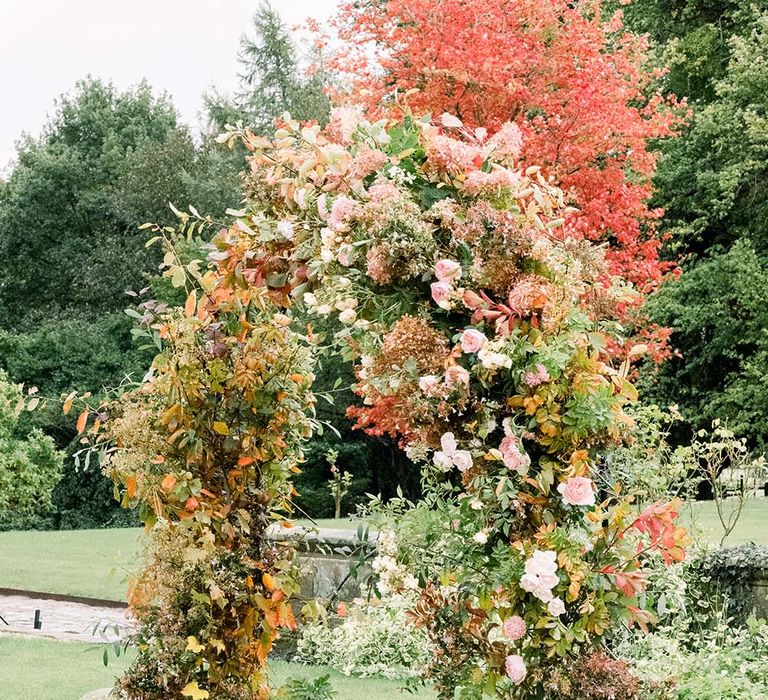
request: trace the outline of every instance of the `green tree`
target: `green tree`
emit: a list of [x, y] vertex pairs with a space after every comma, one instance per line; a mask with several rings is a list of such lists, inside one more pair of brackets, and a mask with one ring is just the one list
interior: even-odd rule
[[692, 117], [679, 137], [660, 145], [661, 157], [656, 178], [655, 203], [665, 210], [662, 227], [669, 235], [667, 255], [682, 258], [682, 276], [665, 284], [647, 307], [653, 320], [673, 328], [671, 343], [682, 355], [658, 368], [646, 368], [643, 380], [647, 396], [660, 403], [677, 403], [695, 428], [706, 427], [715, 416], [727, 419], [730, 427], [747, 436], [753, 445], [768, 446], [768, 423], [763, 416], [768, 390], [764, 377], [768, 367], [768, 320], [764, 300], [768, 279], [768, 179], [768, 11], [764, 3], [745, 7], [733, 2], [638, 0], [628, 10], [637, 27], [646, 29], [659, 44], [659, 55], [671, 63], [668, 85], [692, 100]]
[[[125, 382], [127, 376], [140, 381], [152, 354], [137, 349], [131, 334], [132, 322], [122, 311], [131, 302], [125, 291], [150, 286], [163, 290], [157, 279], [158, 252], [143, 245], [147, 237], [138, 227], [147, 220], [169, 223], [175, 219], [167, 203], [172, 202], [182, 208], [193, 202], [202, 211], [219, 216], [239, 198], [239, 173], [209, 138], [197, 147], [167, 96], [154, 96], [146, 82], [123, 93], [102, 81], [87, 79], [57, 103], [55, 112], [39, 137], [23, 139], [7, 183], [0, 190], [0, 361], [14, 381], [37, 386], [47, 397], [75, 391], [99, 391]], [[40, 427], [69, 453], [62, 480], [55, 490], [54, 501], [62, 525], [98, 526], [111, 523], [119, 509], [112, 501], [112, 489], [95, 464], [87, 470], [77, 470], [71, 456], [78, 449], [73, 420], [52, 407], [24, 417], [23, 425]]]
[[30, 405], [19, 387], [10, 383], [6, 373], [0, 370], [0, 529], [11, 527], [38, 527], [46, 523], [52, 509], [52, 491], [60, 476], [64, 455], [56, 449], [53, 440], [37, 428], [28, 432], [20, 430], [18, 414]]
[[301, 55], [280, 15], [268, 1], [264, 0], [259, 5], [253, 17], [253, 34], [242, 36], [239, 53], [241, 89], [232, 99], [214, 92], [207, 97], [207, 108], [209, 120], [214, 129], [221, 131], [225, 124], [240, 121], [261, 133], [269, 133], [276, 117], [287, 111], [299, 121], [315, 121], [324, 124], [327, 120], [331, 104], [324, 90], [330, 77], [322, 69], [322, 57], [316, 50], [308, 56]]

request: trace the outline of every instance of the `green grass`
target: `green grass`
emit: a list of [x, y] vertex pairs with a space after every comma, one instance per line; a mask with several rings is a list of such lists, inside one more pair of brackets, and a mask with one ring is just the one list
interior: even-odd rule
[[[125, 600], [127, 579], [137, 566], [136, 558], [139, 550], [140, 528], [69, 531], [36, 531], [0, 532], [0, 587], [82, 596], [111, 600]], [[347, 520], [322, 519], [317, 521], [317, 527], [356, 529], [358, 523]], [[297, 521], [303, 525], [312, 526], [308, 521]]]
[[[725, 545], [735, 545], [747, 542], [752, 542], [768, 545], [768, 498], [754, 498], [748, 500], [734, 530], [725, 542]], [[714, 502], [708, 501], [687, 504], [681, 516], [686, 525], [693, 525], [694, 533], [698, 533], [701, 540], [707, 543], [718, 545], [722, 536], [723, 530], [718, 518]]]
[[[132, 652], [117, 659], [111, 655], [108, 667], [104, 667], [101, 659], [102, 649], [92, 645], [51, 641], [0, 635], [0, 697], [16, 700], [76, 700], [88, 691], [112, 685], [114, 678], [125, 670], [133, 656]], [[398, 698], [418, 700], [434, 700], [434, 693], [424, 690], [413, 695], [400, 692], [399, 683], [387, 680], [350, 678], [336, 672], [330, 672], [333, 686], [337, 692], [336, 700], [385, 699], [394, 700]], [[304, 666], [277, 661], [270, 664], [273, 685], [280, 686], [290, 677], [314, 678], [329, 671], [320, 667]]]
[[[118, 600], [123, 600], [125, 593], [127, 576], [135, 567], [141, 529], [119, 529], [49, 532], [0, 532], [0, 587], [4, 587]], [[731, 545], [749, 541], [768, 544], [768, 498], [749, 500], [736, 529], [726, 542]], [[693, 503], [684, 509], [681, 520], [687, 525], [694, 523], [701, 540], [714, 544], [720, 543], [720, 529], [713, 502]], [[354, 521], [325, 519], [317, 522], [320, 527], [356, 529], [357, 525]]]
[[126, 593], [126, 579], [135, 566], [141, 528], [40, 532], [38, 531], [8, 532], [0, 533], [0, 587], [82, 596], [122, 601]]
[[107, 668], [102, 663], [103, 648], [94, 645], [0, 635], [0, 697], [12, 700], [76, 700], [91, 690], [111, 686], [115, 677], [126, 669], [133, 655], [116, 658], [112, 655]]

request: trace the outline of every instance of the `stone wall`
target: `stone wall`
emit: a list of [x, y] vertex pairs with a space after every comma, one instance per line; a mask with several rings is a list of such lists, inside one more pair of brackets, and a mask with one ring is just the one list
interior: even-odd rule
[[297, 604], [313, 599], [347, 601], [365, 593], [370, 573], [369, 562], [373, 554], [378, 533], [374, 531], [360, 531], [341, 529], [294, 527], [289, 529], [274, 527], [269, 532], [270, 538], [277, 541], [291, 541], [296, 545], [300, 565], [302, 569], [302, 589]]

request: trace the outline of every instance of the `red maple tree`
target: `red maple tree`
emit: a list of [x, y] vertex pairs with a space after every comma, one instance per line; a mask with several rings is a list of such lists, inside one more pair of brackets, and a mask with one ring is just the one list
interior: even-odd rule
[[523, 163], [541, 165], [571, 197], [579, 212], [572, 215], [567, 227], [579, 236], [608, 243], [611, 271], [633, 282], [645, 294], [654, 288], [674, 265], [659, 260], [661, 242], [655, 223], [661, 212], [647, 206], [656, 159], [647, 146], [649, 139], [669, 136], [681, 116], [680, 103], [664, 99], [651, 88], [657, 74], [646, 69], [647, 42], [623, 29], [621, 12], [604, 19], [600, 0], [373, 0], [344, 4], [334, 23], [343, 48], [334, 55], [333, 67], [347, 76], [348, 98], [377, 113], [395, 108], [394, 94], [417, 89], [407, 100], [414, 113], [454, 113], [467, 125], [495, 129], [506, 121], [515, 121], [524, 133]]

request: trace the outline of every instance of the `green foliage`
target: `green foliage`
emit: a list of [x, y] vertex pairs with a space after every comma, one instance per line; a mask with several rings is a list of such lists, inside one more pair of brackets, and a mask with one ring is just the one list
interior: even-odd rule
[[706, 554], [694, 565], [699, 579], [706, 589], [717, 596], [721, 608], [725, 616], [739, 624], [744, 624], [749, 617], [755, 614], [755, 607], [759, 604], [754, 586], [756, 580], [766, 575], [768, 571], [768, 546], [747, 543], [738, 546], [720, 548]]
[[644, 374], [641, 389], [645, 396], [662, 404], [676, 403], [685, 417], [696, 427], [706, 425], [717, 417], [725, 418], [733, 431], [748, 438], [751, 443], [763, 447], [768, 443], [768, 422], [764, 409], [768, 396], [768, 334], [768, 308], [765, 303], [765, 290], [768, 286], [768, 260], [759, 256], [749, 241], [739, 241], [729, 251], [708, 257], [688, 267], [678, 281], [667, 283], [660, 292], [650, 299], [646, 307], [654, 320], [673, 329], [672, 342], [682, 355]]
[[722, 77], [714, 83], [712, 101], [694, 108], [690, 125], [680, 138], [665, 143], [656, 181], [658, 192], [656, 199], [665, 209], [665, 228], [674, 234], [672, 250], [698, 254], [717, 245], [727, 246], [741, 238], [749, 238], [758, 250], [764, 249], [767, 241], [764, 225], [766, 218], [766, 121], [768, 114], [768, 14], [753, 10], [749, 24], [727, 42], [728, 55]]
[[644, 689], [643, 700], [750, 700], [768, 696], [768, 677], [765, 673], [765, 659], [768, 652], [768, 625], [763, 621], [751, 621], [746, 629], [731, 629], [725, 622], [699, 637], [685, 638], [660, 632], [643, 638], [635, 636], [629, 646], [620, 648], [619, 653], [630, 662], [634, 673], [640, 677]]
[[323, 674], [312, 680], [297, 678], [290, 678], [278, 692], [277, 697], [286, 700], [332, 700], [337, 694], [334, 690], [330, 680], [330, 674]]
[[[154, 98], [146, 84], [120, 95], [112, 86], [93, 80], [79, 83], [73, 95], [63, 97], [40, 140], [29, 139], [19, 147], [18, 159], [0, 199], [0, 256], [3, 260], [0, 300], [4, 326], [23, 327], [68, 308], [96, 312], [117, 308], [123, 303], [123, 292], [141, 282], [143, 272], [151, 268], [151, 257], [141, 243], [143, 235], [134, 228], [139, 221], [123, 218], [126, 208], [117, 199], [133, 153], [148, 141], [162, 143], [177, 127], [174, 109], [167, 100]], [[161, 210], [160, 202], [155, 201], [155, 212]]]
[[[662, 229], [670, 235], [666, 253], [673, 258], [684, 254], [681, 279], [668, 281], [647, 307], [651, 320], [672, 329], [671, 344], [683, 356], [669, 361], [656, 372], [650, 367], [640, 387], [662, 406], [675, 402], [696, 430], [719, 416], [728, 420], [729, 426], [760, 448], [768, 444], [768, 425], [763, 408], [768, 398], [766, 335], [768, 324], [763, 298], [768, 278], [766, 222], [768, 218], [768, 163], [766, 147], [768, 115], [768, 14], [765, 3], [745, 4], [730, 0], [637, 0], [624, 8], [629, 27], [649, 34], [660, 64], [670, 67], [663, 84], [668, 91], [689, 99], [692, 110], [689, 125], [681, 130], [680, 137], [661, 142], [654, 203], [663, 208]], [[687, 439], [682, 429], [672, 434], [673, 442]]]
[[729, 54], [728, 40], [731, 35], [742, 32], [744, 26], [748, 21], [749, 12], [739, 0], [636, 0], [630, 3], [617, 3], [623, 10], [628, 27], [640, 33], [647, 33], [656, 49], [659, 63], [668, 66], [668, 72], [663, 81], [668, 91], [679, 96], [686, 96], [696, 102], [712, 100], [714, 94], [713, 83], [723, 77]]
[[52, 508], [51, 494], [62, 470], [63, 454], [56, 450], [53, 440], [35, 428], [26, 434], [18, 434], [18, 409], [24, 410], [24, 396], [20, 387], [9, 384], [6, 374], [0, 370], [0, 528], [35, 526], [40, 518], [49, 515]]
[[329, 449], [335, 449], [339, 452], [336, 464], [340, 472], [350, 473], [353, 477], [348, 492], [343, 499], [346, 513], [354, 513], [357, 506], [367, 502], [366, 493], [371, 491], [373, 487], [372, 473], [374, 456], [369, 445], [363, 440], [346, 439], [340, 440], [329, 431], [321, 437], [315, 437], [308, 442], [305, 451], [305, 461], [301, 466], [302, 473], [296, 476], [295, 482], [298, 493], [296, 504], [300, 509], [299, 513], [304, 513], [314, 518], [327, 518], [334, 517], [334, 498], [329, 493], [329, 481], [332, 477], [331, 467], [325, 456]]
[[[194, 198], [202, 210], [219, 215], [236, 199], [239, 188], [238, 167], [209, 138], [197, 149], [186, 127], [178, 125], [175, 110], [167, 97], [155, 97], [146, 83], [121, 93], [111, 85], [89, 79], [78, 83], [73, 93], [62, 98], [39, 139], [27, 138], [21, 145], [8, 182], [0, 191], [0, 364], [15, 381], [36, 385], [44, 395], [56, 397], [74, 390], [95, 392], [142, 378], [152, 355], [137, 348], [131, 335], [131, 322], [122, 312], [130, 302], [124, 292], [148, 285], [169, 291], [155, 283], [158, 253], [144, 246], [147, 235], [137, 227], [148, 220], [168, 222], [173, 218], [168, 202], [185, 206]], [[63, 478], [54, 495], [58, 524], [63, 527], [92, 527], [135, 522], [135, 518], [120, 512], [113, 500], [112, 489], [97, 467], [78, 469], [70, 456], [77, 448], [73, 418], [61, 415], [60, 407], [52, 406], [25, 419], [25, 423], [41, 428], [70, 453]]]
[[275, 119], [287, 111], [294, 117], [302, 121], [316, 121], [322, 124], [327, 122], [331, 104], [323, 89], [329, 78], [321, 68], [322, 58], [316, 51], [308, 57], [313, 66], [311, 71], [305, 70], [306, 57], [301, 56], [290, 35], [289, 30], [278, 13], [267, 0], [262, 0], [253, 17], [253, 35], [242, 37], [239, 58], [242, 67], [240, 92], [233, 99], [214, 93], [206, 98], [210, 123], [220, 131], [228, 124], [243, 122], [259, 133], [266, 133], [272, 128]]

